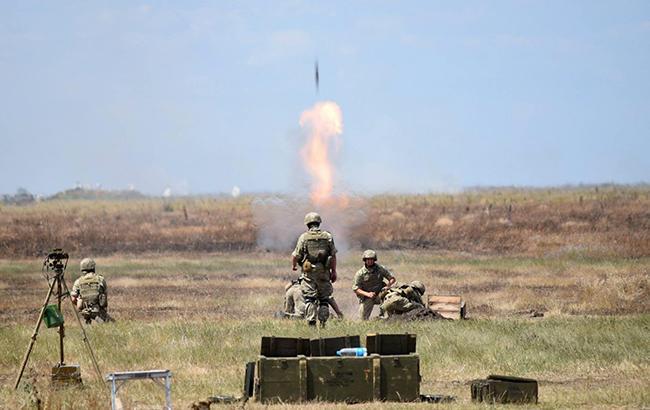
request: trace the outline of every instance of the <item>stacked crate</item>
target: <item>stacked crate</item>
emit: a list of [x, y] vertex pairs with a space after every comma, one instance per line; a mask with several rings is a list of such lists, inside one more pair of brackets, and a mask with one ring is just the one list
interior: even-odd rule
[[420, 388], [419, 357], [415, 351], [415, 335], [408, 334], [398, 335], [385, 335], [373, 334], [366, 337], [366, 345], [369, 355], [362, 357], [335, 357], [336, 351], [346, 347], [360, 347], [360, 336], [345, 336], [341, 337], [312, 339], [309, 344], [309, 352], [304, 348], [306, 339], [292, 338], [262, 338], [261, 355], [256, 363], [248, 363], [245, 393], [261, 402], [280, 402], [289, 403], [313, 400], [353, 403], [380, 400], [406, 402], [420, 400]]

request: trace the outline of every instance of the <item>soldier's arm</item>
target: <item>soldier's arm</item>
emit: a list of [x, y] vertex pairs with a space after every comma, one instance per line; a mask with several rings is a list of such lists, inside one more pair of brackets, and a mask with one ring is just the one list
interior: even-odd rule
[[301, 263], [302, 255], [302, 248], [303, 246], [302, 235], [301, 235], [298, 240], [295, 248], [293, 252], [292, 253], [292, 270], [295, 271], [297, 270], [297, 265], [300, 261]]
[[330, 274], [330, 278], [332, 282], [335, 282], [337, 279], [337, 269], [336, 271], [337, 262], [336, 255], [332, 255], [331, 257], [330, 266], [331, 273]]
[[388, 269], [384, 268], [382, 268], [382, 272], [385, 280], [387, 281], [386, 283], [386, 287], [390, 287], [396, 282], [396, 278], [394, 276]]
[[79, 293], [79, 287], [78, 280], [74, 282], [72, 290], [70, 294], [71, 300], [72, 302], [76, 304]]

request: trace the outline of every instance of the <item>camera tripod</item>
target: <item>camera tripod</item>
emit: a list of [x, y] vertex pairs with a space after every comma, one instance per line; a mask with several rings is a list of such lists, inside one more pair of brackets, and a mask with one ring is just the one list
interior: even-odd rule
[[[64, 278], [64, 273], [67, 266], [68, 258], [68, 254], [59, 249], [55, 249], [46, 256], [43, 265], [43, 271], [46, 272], [52, 271], [53, 276], [46, 275], [49, 285], [49, 289], [37, 320], [36, 325], [22, 363], [20, 371], [15, 382], [14, 389], [18, 388], [20, 382], [34, 345], [49, 302], [56, 287], [56, 295], [57, 305], [60, 313], [63, 299], [71, 294]], [[102, 380], [102, 375], [97, 362], [83, 325], [73, 301], [69, 298], [72, 305], [72, 309], [83, 334], [83, 340], [88, 352], [99, 380]], [[65, 328], [63, 321], [58, 327], [59, 339], [59, 360], [58, 367], [65, 366], [64, 346]]]

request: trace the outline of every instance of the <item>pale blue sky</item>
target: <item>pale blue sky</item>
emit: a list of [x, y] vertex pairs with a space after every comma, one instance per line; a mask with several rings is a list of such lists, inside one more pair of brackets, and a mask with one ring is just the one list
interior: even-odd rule
[[[143, 192], [159, 194], [168, 186], [176, 193], [228, 193], [235, 184], [245, 192], [295, 192], [307, 184], [297, 158], [302, 139], [298, 124], [299, 114], [319, 100], [335, 100], [343, 110], [344, 131], [338, 165], [338, 189], [364, 193], [383, 191], [420, 192], [450, 190], [479, 185], [548, 185], [610, 182], [627, 183], [650, 182], [650, 1], [503, 1], [493, 2], [401, 1], [311, 2], [305, 1], [215, 2], [56, 2], [6, 1], [0, 3], [0, 125], [0, 193], [12, 193], [20, 186], [45, 195], [73, 186], [77, 181], [120, 190], [131, 184]], [[320, 62], [320, 95], [315, 94], [312, 68], [316, 57]]]

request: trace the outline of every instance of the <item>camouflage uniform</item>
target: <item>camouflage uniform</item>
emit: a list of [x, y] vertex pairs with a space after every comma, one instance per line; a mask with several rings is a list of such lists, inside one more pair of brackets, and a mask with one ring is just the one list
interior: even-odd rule
[[370, 268], [363, 266], [355, 275], [352, 288], [355, 293], [358, 288], [364, 291], [377, 293], [374, 299], [363, 296], [358, 296], [360, 305], [359, 308], [359, 315], [362, 320], [368, 320], [372, 312], [374, 305], [380, 304], [379, 293], [389, 280], [394, 278], [391, 272], [381, 265], [376, 263]]
[[89, 323], [98, 317], [105, 321], [110, 321], [111, 319], [107, 312], [107, 286], [104, 277], [91, 271], [80, 277], [74, 282], [71, 294], [77, 301], [77, 307], [85, 320]]
[[294, 280], [287, 286], [285, 295], [284, 306], [284, 313], [289, 317], [298, 317], [302, 318], [305, 314], [305, 299], [301, 289], [301, 280]]
[[424, 304], [421, 297], [424, 291], [421, 293], [411, 284], [404, 284], [389, 289], [382, 302], [380, 308], [387, 316], [391, 316], [405, 313], [418, 308], [424, 308]]
[[329, 299], [333, 292], [332, 282], [330, 276], [329, 258], [334, 256], [337, 252], [332, 235], [316, 226], [311, 226], [309, 230], [301, 235], [292, 254], [301, 265], [302, 275], [301, 290], [305, 299], [305, 315], [308, 322], [315, 323], [317, 319], [322, 323], [326, 322], [329, 317]]

